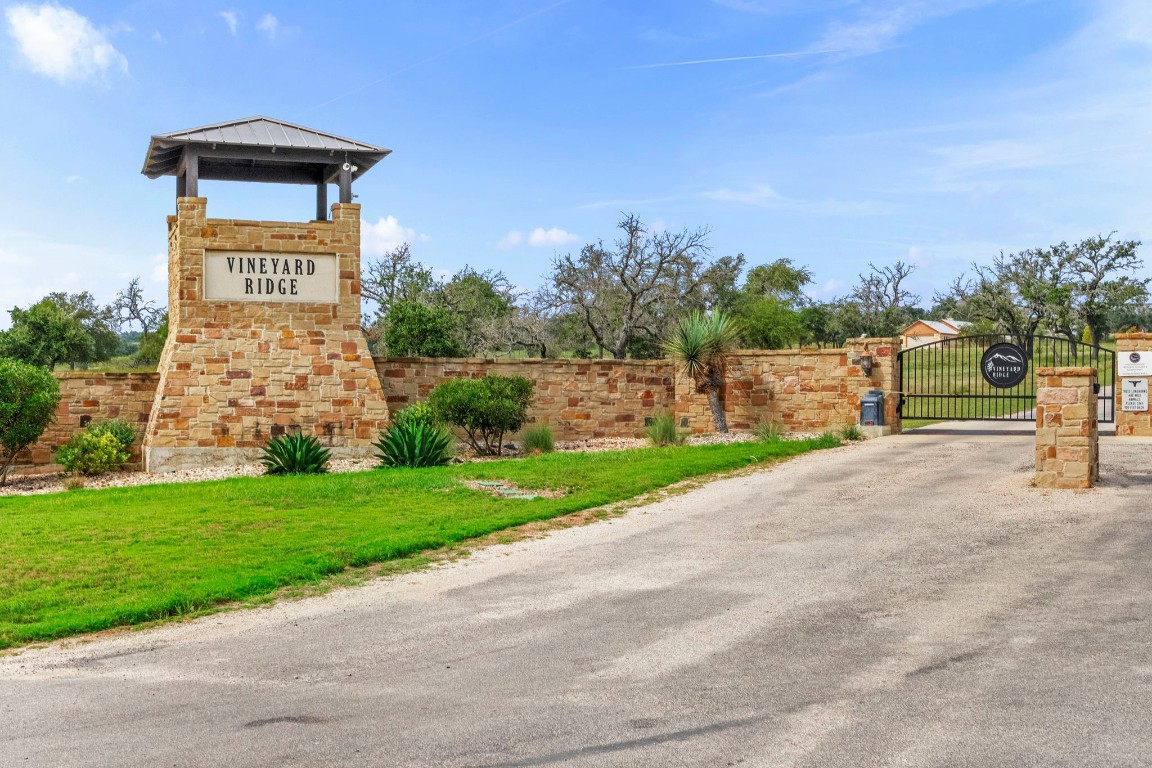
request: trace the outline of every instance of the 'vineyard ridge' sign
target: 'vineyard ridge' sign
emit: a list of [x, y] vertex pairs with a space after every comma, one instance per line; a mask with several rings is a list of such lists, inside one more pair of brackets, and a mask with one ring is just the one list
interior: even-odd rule
[[298, 254], [270, 252], [204, 251], [204, 300], [335, 303], [339, 300], [338, 267], [336, 254]]

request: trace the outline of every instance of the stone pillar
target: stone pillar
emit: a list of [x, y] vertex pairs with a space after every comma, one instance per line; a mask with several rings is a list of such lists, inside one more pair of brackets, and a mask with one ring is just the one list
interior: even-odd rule
[[[861, 427], [872, 436], [899, 434], [902, 430], [899, 412], [900, 382], [899, 357], [901, 350], [901, 337], [887, 338], [862, 338], [848, 339], [845, 344], [847, 355], [849, 384], [849, 399], [857, 416], [860, 412], [860, 399], [871, 390], [883, 391], [885, 404], [884, 427]], [[871, 373], [866, 373], [866, 358], [871, 358]]]
[[205, 198], [179, 198], [177, 215], [169, 218], [169, 334], [158, 369], [160, 376], [144, 441], [145, 469], [162, 472], [194, 467], [255, 461], [268, 438], [293, 429], [316, 435], [336, 457], [370, 456], [372, 441], [388, 421], [388, 407], [360, 325], [360, 207], [355, 204], [334, 204], [332, 220], [303, 223], [207, 219]]
[[1131, 356], [1137, 352], [1143, 360], [1152, 365], [1152, 333], [1116, 334], [1116, 363], [1117, 369], [1115, 399], [1116, 436], [1152, 436], [1152, 411], [1124, 411], [1124, 389], [1139, 380], [1143, 380], [1143, 385], [1145, 389], [1152, 384], [1152, 376], [1127, 376], [1122, 373], [1126, 365], [1132, 365]]
[[1037, 368], [1036, 433], [1036, 463], [1035, 486], [1052, 488], [1091, 488], [1099, 478], [1099, 453], [1096, 381], [1096, 370], [1090, 367]]

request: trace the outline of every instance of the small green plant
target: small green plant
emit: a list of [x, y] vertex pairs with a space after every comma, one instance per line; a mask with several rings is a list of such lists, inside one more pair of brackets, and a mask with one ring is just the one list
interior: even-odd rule
[[445, 423], [462, 429], [470, 446], [480, 455], [501, 455], [504, 433], [518, 431], [526, 420], [534, 385], [530, 379], [518, 376], [488, 375], [479, 379], [454, 378], [441, 383], [430, 393], [428, 402], [436, 418]]
[[783, 431], [781, 426], [766, 419], [763, 419], [753, 426], [752, 432], [759, 441], [766, 442], [775, 442], [783, 439]]
[[395, 414], [392, 419], [393, 424], [406, 423], [421, 423], [433, 426], [441, 426], [442, 422], [437, 418], [430, 405], [426, 402], [418, 402], [410, 405]]
[[452, 447], [453, 437], [448, 430], [435, 424], [424, 421], [415, 415], [406, 418], [402, 415], [408, 411], [402, 411], [387, 430], [381, 433], [379, 440], [374, 443], [382, 467], [422, 467], [441, 466], [447, 464], [453, 455]]
[[298, 474], [322, 474], [327, 472], [331, 453], [322, 446], [315, 436], [298, 431], [270, 438], [263, 449], [263, 454], [260, 460], [265, 467], [265, 475]]
[[850, 424], [843, 427], [839, 432], [839, 437], [846, 441], [857, 441], [864, 440], [865, 436], [860, 427], [854, 424]]
[[129, 423], [121, 419], [113, 419], [106, 421], [91, 424], [87, 427], [87, 431], [92, 434], [98, 436], [105, 434], [111, 434], [125, 450], [130, 452], [132, 446], [137, 437], [137, 432]]
[[653, 418], [651, 422], [646, 429], [647, 437], [657, 446], [681, 445], [685, 442], [687, 435], [678, 429], [675, 418], [672, 414], [663, 414]]
[[524, 452], [530, 454], [554, 452], [554, 435], [548, 424], [526, 429], [521, 439], [521, 447]]
[[99, 434], [86, 430], [75, 435], [67, 442], [58, 448], [55, 455], [57, 462], [64, 466], [68, 472], [85, 475], [96, 475], [118, 469], [126, 463], [130, 457], [130, 453], [113, 434], [106, 432]]
[[818, 448], [829, 448], [841, 446], [843, 443], [840, 437], [835, 432], [828, 430], [821, 434], [820, 438], [816, 438], [815, 443]]

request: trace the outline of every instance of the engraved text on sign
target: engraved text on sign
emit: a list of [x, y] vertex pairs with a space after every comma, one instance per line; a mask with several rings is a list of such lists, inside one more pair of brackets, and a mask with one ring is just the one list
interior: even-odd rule
[[205, 251], [204, 260], [204, 300], [337, 303], [339, 299], [337, 255], [333, 254], [299, 254], [268, 252]]

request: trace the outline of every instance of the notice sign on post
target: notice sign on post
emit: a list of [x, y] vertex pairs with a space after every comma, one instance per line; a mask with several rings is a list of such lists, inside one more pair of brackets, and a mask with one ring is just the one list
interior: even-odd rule
[[1117, 376], [1152, 376], [1152, 352], [1146, 351], [1134, 351], [1130, 352], [1118, 352], [1116, 358]]
[[1121, 410], [1132, 412], [1145, 412], [1149, 410], [1149, 380], [1145, 378], [1126, 378], [1121, 380]]
[[204, 300], [338, 303], [338, 264], [336, 254], [298, 254], [263, 252], [206, 251], [204, 258]]

